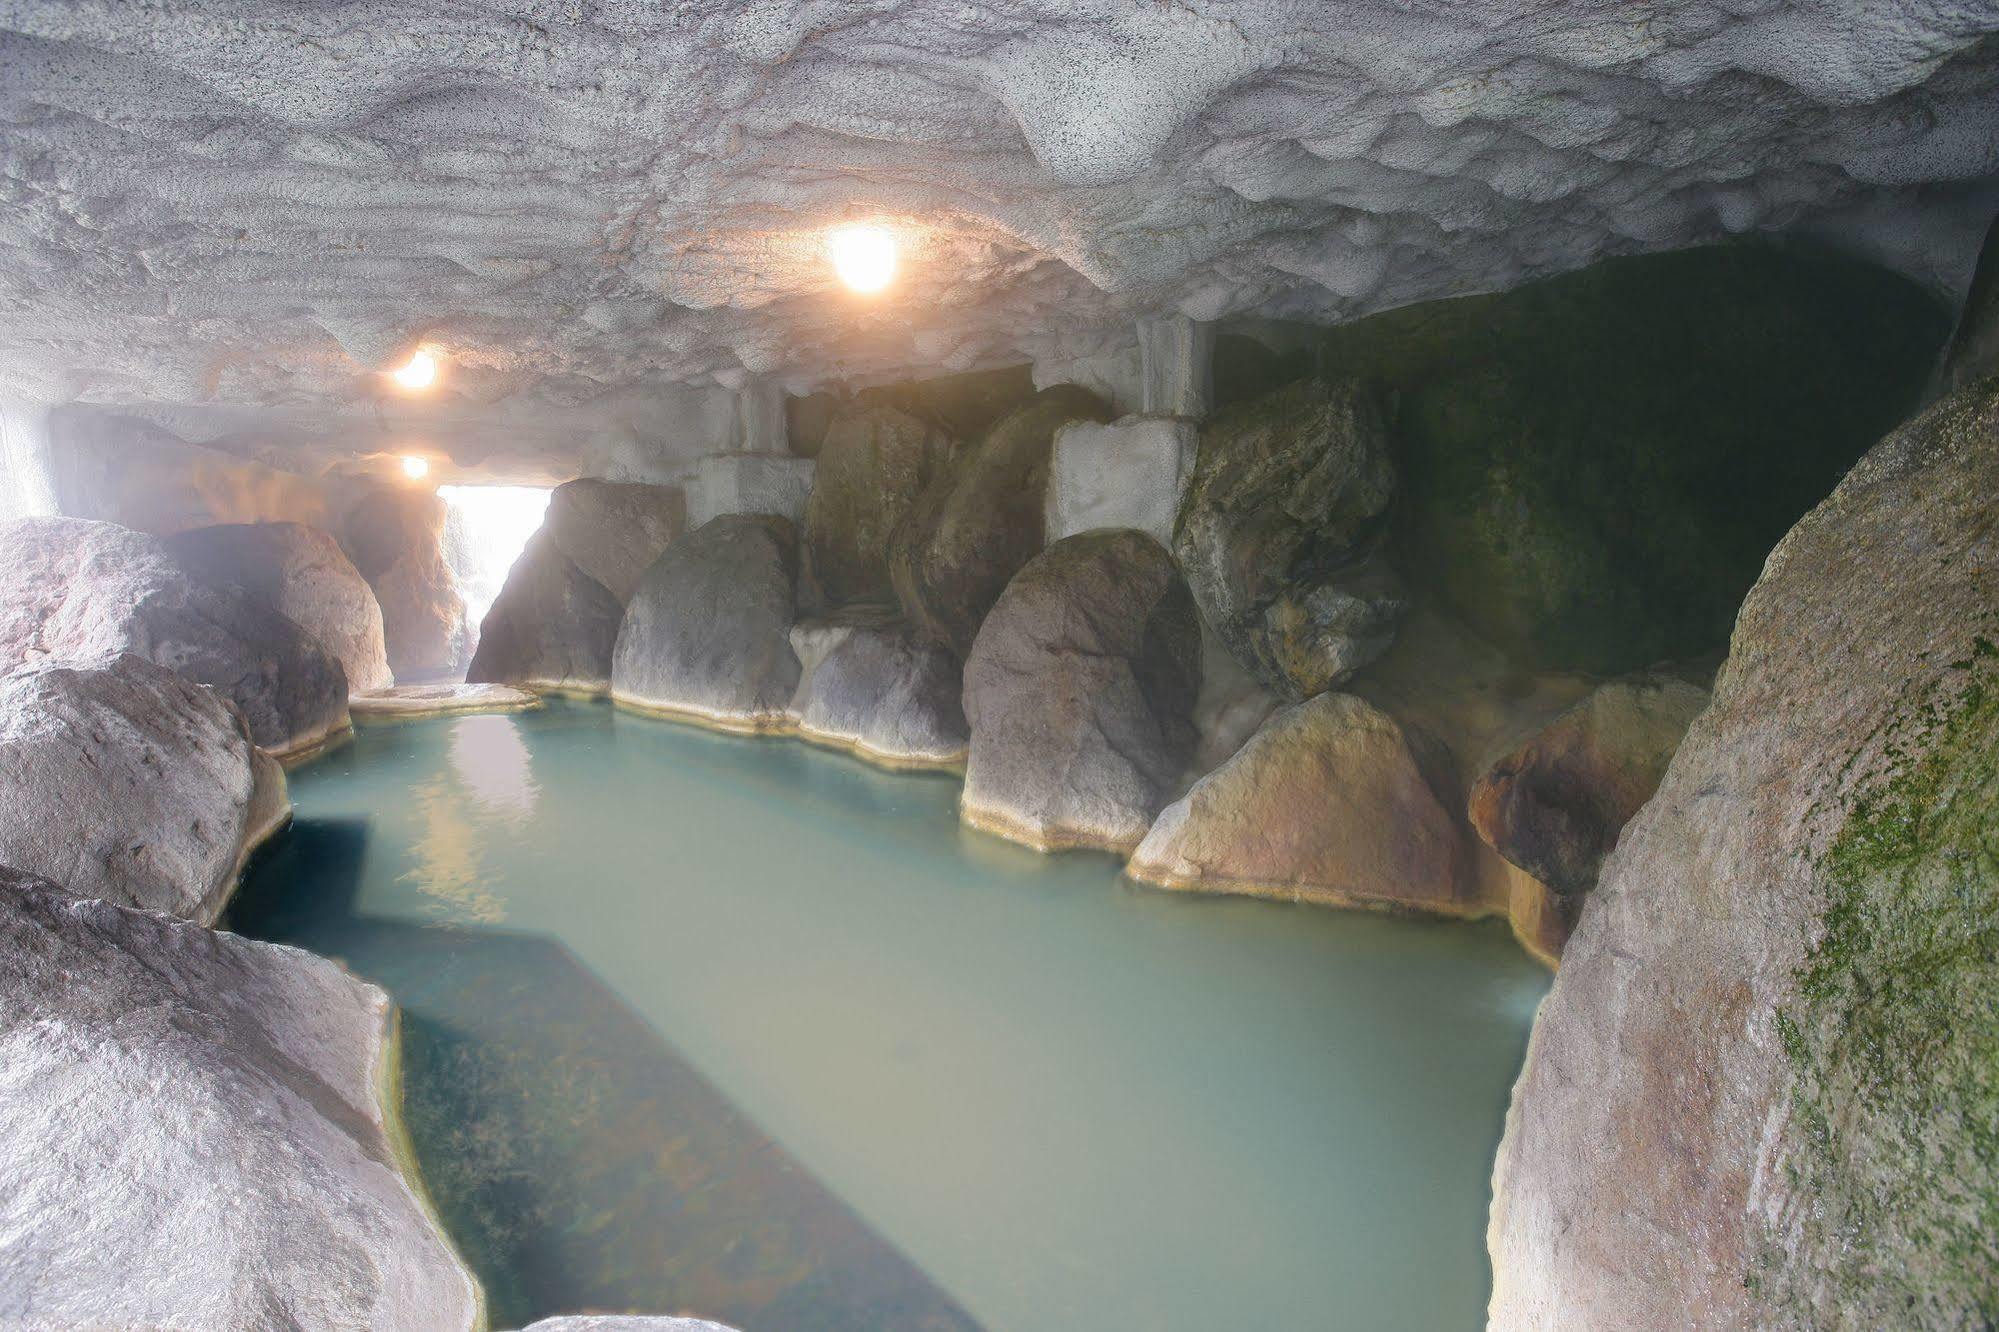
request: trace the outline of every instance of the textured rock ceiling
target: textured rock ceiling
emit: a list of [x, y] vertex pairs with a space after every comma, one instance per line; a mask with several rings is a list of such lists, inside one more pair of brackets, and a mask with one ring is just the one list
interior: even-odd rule
[[[1942, 284], [1965, 255], [1905, 221], [1919, 212], [1964, 241], [1999, 156], [1999, 0], [1670, 0], [1287, 3], [1283, 0], [706, 0], [549, 3], [272, 3], [268, 0], [0, 0], [0, 395], [121, 402], [366, 406], [386, 392], [377, 369], [426, 339], [452, 354], [446, 403], [573, 408], [659, 382], [724, 383], [767, 372], [800, 389], [833, 376], [880, 377], [1088, 352], [1129, 338], [1134, 314], [1175, 309], [1200, 318], [1256, 313], [1335, 319], [1441, 294], [1494, 289], [1610, 254], [1676, 246], [1747, 230], [1815, 227], [1879, 249]], [[904, 272], [887, 296], [865, 301], [837, 289], [822, 251], [823, 228], [845, 219], [887, 220], [905, 237]]]

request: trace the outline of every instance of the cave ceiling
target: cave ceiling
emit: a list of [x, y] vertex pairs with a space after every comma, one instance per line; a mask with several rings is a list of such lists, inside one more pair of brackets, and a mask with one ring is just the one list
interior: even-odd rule
[[[348, 410], [383, 394], [381, 371], [424, 342], [449, 354], [445, 402], [565, 411], [656, 384], [736, 385], [765, 374], [793, 389], [1091, 353], [1123, 344], [1144, 314], [1340, 320], [1425, 298], [1502, 288], [1604, 257], [1760, 232], [1812, 233], [1886, 260], [1943, 290], [1963, 276], [1999, 162], [1999, 1], [1286, 3], [1282, 0], [770, 0], [541, 4], [3, 0], [0, 35], [0, 395], [37, 400]], [[823, 253], [826, 228], [855, 220], [893, 227], [903, 251], [895, 285], [869, 300], [840, 288]]]

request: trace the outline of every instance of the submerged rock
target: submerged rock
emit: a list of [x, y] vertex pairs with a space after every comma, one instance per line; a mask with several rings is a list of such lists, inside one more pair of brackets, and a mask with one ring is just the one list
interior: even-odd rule
[[1625, 824], [1651, 796], [1689, 724], [1707, 703], [1708, 691], [1671, 675], [1655, 674], [1605, 684], [1497, 760], [1471, 787], [1468, 818], [1482, 839], [1509, 862], [1530, 873], [1559, 893], [1570, 925]]
[[582, 478], [558, 486], [551, 492], [541, 531], [547, 542], [574, 563], [583, 574], [607, 588], [621, 607], [629, 602], [646, 570], [686, 528], [685, 493], [676, 487]]
[[1999, 1187], [1993, 1072], [1999, 1065], [1999, 873], [1993, 854], [1999, 807], [1999, 378], [1966, 387], [1884, 439], [1778, 546], [1741, 611], [1711, 705], [1692, 724], [1655, 796], [1627, 827], [1583, 913], [1538, 1020], [1494, 1174], [1492, 1328], [1500, 1330], [1628, 1327], [1968, 1327], [1986, 1325], [1999, 1305], [1994, 1219]]
[[891, 601], [895, 594], [888, 564], [889, 540], [922, 493], [950, 461], [952, 438], [909, 414], [888, 406], [848, 407], [834, 417], [823, 439], [804, 525], [807, 569], [820, 597], [828, 604]]
[[725, 515], [701, 526], [669, 547], [646, 573], [624, 616], [613, 654], [612, 691], [616, 701], [645, 709], [687, 716], [731, 729], [762, 730], [786, 726], [786, 709], [799, 681], [800, 666], [788, 639], [795, 616], [797, 559], [795, 531], [789, 520], [769, 515]]
[[51, 884], [0, 874], [0, 1208], [0, 1323], [41, 1328], [351, 1328], [443, 1332], [482, 1326], [479, 1290], [430, 1216], [390, 1109], [395, 1103], [394, 1011], [386, 995], [319, 957], [96, 901], [70, 899]]
[[166, 538], [167, 549], [202, 582], [239, 587], [253, 599], [294, 621], [341, 662], [351, 694], [387, 688], [394, 683], [385, 652], [382, 612], [372, 589], [332, 536], [316, 528], [293, 522], [265, 522], [196, 528]]
[[466, 672], [467, 683], [494, 683], [599, 693], [610, 686], [612, 658], [625, 608], [613, 592], [589, 575], [563, 551], [547, 526], [526, 543], [480, 628], [479, 643]]
[[1072, 385], [1058, 385], [1042, 392], [995, 423], [975, 444], [963, 449], [920, 496], [892, 537], [888, 561], [895, 594], [910, 622], [961, 657], [968, 653], [985, 617], [1015, 574], [1043, 548], [1045, 498], [1053, 436], [1072, 420], [1106, 421], [1110, 412], [1098, 397]]
[[1170, 556], [1156, 541], [1136, 531], [1103, 531], [1060, 540], [1022, 569], [987, 616], [965, 666], [964, 707], [972, 735], [961, 812], [966, 823], [1044, 849], [1086, 846], [1125, 851], [1136, 844], [1176, 788], [1196, 739], [1190, 716], [1200, 685], [1200, 630], [1194, 603]]
[[735, 1332], [723, 1325], [699, 1319], [648, 1315], [569, 1315], [540, 1320], [524, 1328], [520, 1332]]
[[1131, 878], [1168, 888], [1260, 896], [1340, 906], [1406, 906], [1463, 913], [1463, 832], [1436, 796], [1412, 738], [1387, 714], [1351, 694], [1327, 693], [1277, 711], [1234, 756], [1161, 813], [1125, 868]]
[[801, 666], [801, 678], [789, 711], [797, 730], [808, 738], [852, 749], [864, 757], [891, 767], [955, 768], [965, 761], [969, 737], [961, 702], [961, 671], [955, 656], [920, 637], [890, 612], [874, 614], [852, 610], [831, 618], [801, 622], [791, 629], [790, 641]]
[[469, 629], [464, 601], [444, 554], [447, 507], [434, 492], [372, 485], [344, 513], [338, 535], [352, 562], [374, 590], [382, 613], [387, 658], [396, 677], [408, 680], [455, 674], [465, 663]]
[[207, 925], [221, 912], [251, 851], [284, 824], [291, 810], [279, 764], [254, 746], [239, 715], [212, 691], [129, 653], [88, 665], [39, 664], [0, 677], [0, 862], [55, 879], [79, 895], [158, 911]]
[[1174, 548], [1205, 619], [1237, 660], [1294, 700], [1334, 687], [1387, 650], [1405, 605], [1399, 585], [1377, 552], [1397, 480], [1385, 427], [1370, 393], [1359, 383], [1313, 378], [1219, 414], [1202, 431], [1199, 459], [1183, 508]]
[[541, 699], [531, 691], [490, 683], [472, 684], [437, 683], [422, 685], [398, 686], [366, 695], [355, 696], [349, 704], [356, 719], [395, 719], [477, 712], [512, 712], [540, 707]]
[[159, 539], [106, 523], [64, 518], [28, 518], [0, 526], [0, 670], [46, 658], [87, 663], [128, 651], [214, 689], [241, 709], [256, 743], [279, 754], [307, 749], [348, 725], [346, 677], [339, 662], [290, 619], [232, 587], [215, 587], [193, 579]]

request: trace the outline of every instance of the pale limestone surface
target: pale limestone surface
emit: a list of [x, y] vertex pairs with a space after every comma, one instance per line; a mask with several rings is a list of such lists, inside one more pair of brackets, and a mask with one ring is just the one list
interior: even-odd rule
[[395, 1012], [387, 996], [326, 959], [103, 902], [68, 898], [57, 886], [0, 870], [0, 1325], [32, 1329], [305, 1327], [374, 1332], [467, 1332], [484, 1324], [479, 1288], [437, 1226], [410, 1168], [407, 1144], [396, 1121]]
[[0, 862], [59, 882], [76, 894], [211, 924], [226, 905], [248, 856], [290, 817], [285, 778], [277, 763], [252, 744], [240, 715], [211, 690], [137, 656], [124, 654], [87, 663], [30, 665], [0, 677]]

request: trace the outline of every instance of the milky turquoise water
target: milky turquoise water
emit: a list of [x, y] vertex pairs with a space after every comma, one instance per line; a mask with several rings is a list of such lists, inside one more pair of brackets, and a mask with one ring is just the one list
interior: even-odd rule
[[1498, 928], [1168, 894], [1124, 884], [1108, 858], [1036, 856], [957, 827], [952, 779], [888, 774], [795, 742], [718, 736], [593, 705], [561, 702], [542, 712], [366, 727], [352, 744], [292, 775], [298, 824], [258, 865], [231, 919], [236, 929], [329, 952], [389, 988], [406, 1010], [409, 1118], [426, 1178], [503, 1319], [581, 1308], [700, 1312], [760, 1332], [984, 1326], [998, 1332], [1475, 1328], [1491, 1282], [1482, 1242], [1491, 1159], [1544, 976]]

